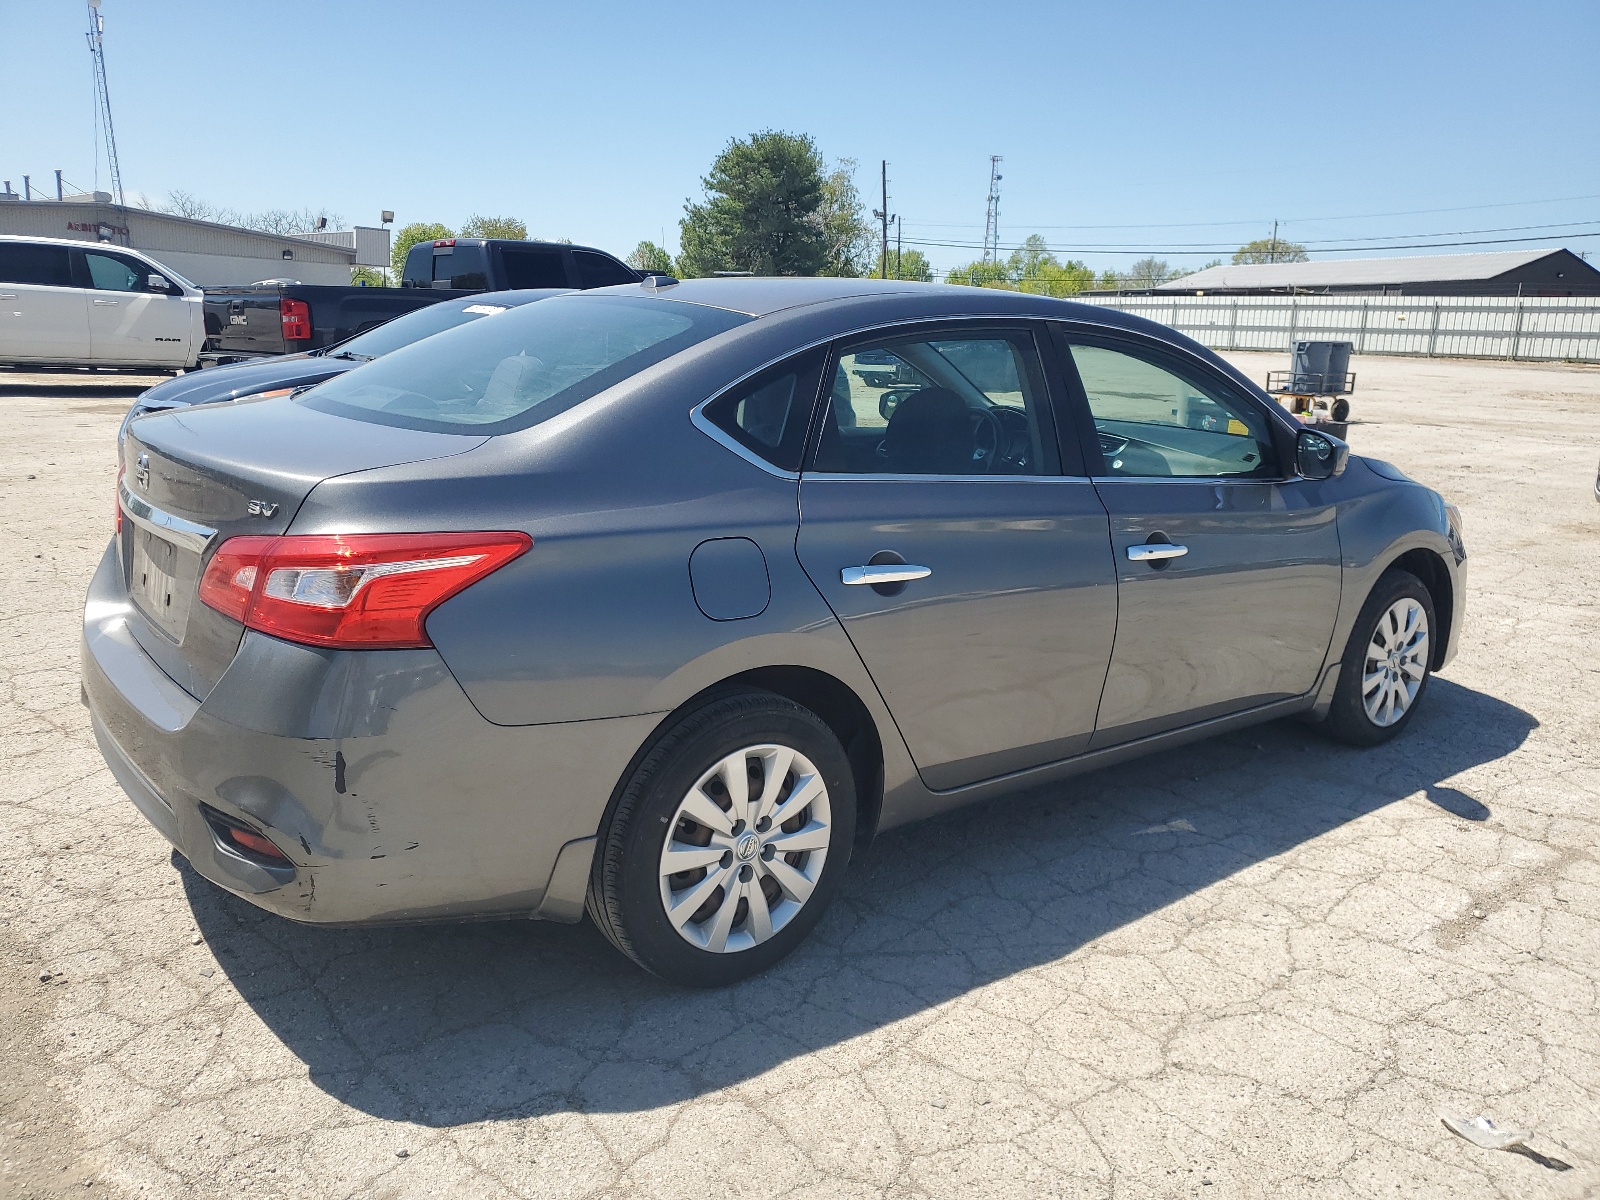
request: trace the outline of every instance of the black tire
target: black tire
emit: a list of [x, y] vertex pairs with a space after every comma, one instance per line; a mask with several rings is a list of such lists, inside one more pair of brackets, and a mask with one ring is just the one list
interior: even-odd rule
[[[645, 969], [671, 982], [692, 987], [722, 987], [766, 970], [795, 949], [815, 925], [839, 889], [854, 844], [857, 798], [848, 757], [830, 728], [810, 710], [774, 694], [750, 691], [722, 695], [683, 716], [657, 740], [623, 783], [611, 816], [600, 836], [585, 905], [593, 922], [621, 952]], [[663, 900], [661, 858], [669, 836], [682, 827], [674, 819], [688, 792], [721, 762], [745, 748], [768, 744], [790, 748], [809, 760], [825, 787], [830, 827], [825, 857], [811, 893], [781, 928], [765, 940], [741, 949], [717, 953], [693, 943], [670, 922]], [[748, 923], [748, 900], [737, 910]], [[719, 888], [706, 903], [729, 893]]]
[[[1404, 569], [1391, 568], [1380, 577], [1357, 616], [1344, 652], [1331, 709], [1320, 728], [1331, 737], [1351, 745], [1369, 747], [1391, 740], [1407, 727], [1423, 704], [1432, 674], [1433, 640], [1439, 628], [1431, 595], [1419, 578]], [[1379, 623], [1395, 604], [1408, 599], [1416, 601], [1425, 613], [1428, 642], [1420, 684], [1403, 713], [1390, 724], [1380, 724], [1371, 717], [1364, 702], [1363, 681], [1366, 674], [1368, 648], [1377, 632]]]
[[1330, 417], [1335, 422], [1342, 423], [1348, 421], [1350, 410], [1350, 403], [1348, 399], [1338, 398], [1333, 401], [1330, 408]]

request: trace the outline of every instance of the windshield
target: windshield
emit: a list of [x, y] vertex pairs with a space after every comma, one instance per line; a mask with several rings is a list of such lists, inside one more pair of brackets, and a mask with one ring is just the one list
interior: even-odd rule
[[533, 425], [687, 348], [752, 318], [725, 310], [667, 300], [569, 295], [535, 303], [428, 338], [308, 390], [297, 401], [319, 410], [385, 424], [442, 432], [500, 433]]
[[329, 356], [349, 355], [376, 358], [445, 330], [473, 321], [483, 316], [498, 314], [512, 307], [502, 301], [486, 300], [453, 300], [432, 305], [403, 314], [375, 328], [349, 339], [333, 349]]

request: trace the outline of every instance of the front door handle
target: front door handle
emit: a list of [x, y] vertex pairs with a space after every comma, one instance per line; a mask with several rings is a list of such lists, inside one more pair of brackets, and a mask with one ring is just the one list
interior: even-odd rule
[[1130, 560], [1140, 562], [1167, 560], [1182, 557], [1188, 553], [1188, 547], [1167, 543], [1153, 543], [1128, 546], [1127, 555]]
[[116, 306], [119, 301], [108, 299], [97, 299], [92, 300], [93, 305], [110, 306]]
[[931, 567], [901, 563], [878, 564], [873, 564], [842, 568], [840, 574], [842, 583], [846, 585], [877, 585], [901, 583], [922, 579], [931, 575]]

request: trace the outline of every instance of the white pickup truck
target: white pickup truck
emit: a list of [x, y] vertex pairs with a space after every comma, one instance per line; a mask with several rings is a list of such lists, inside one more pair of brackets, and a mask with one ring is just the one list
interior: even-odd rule
[[135, 367], [175, 370], [194, 366], [206, 340], [201, 289], [139, 251], [95, 243], [48, 238], [0, 236], [0, 365]]

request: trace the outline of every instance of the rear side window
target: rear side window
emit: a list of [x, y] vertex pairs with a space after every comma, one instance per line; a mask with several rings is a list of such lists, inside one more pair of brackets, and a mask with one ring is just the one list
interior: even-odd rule
[[0, 282], [55, 287], [72, 287], [68, 247], [0, 242]]
[[529, 250], [505, 248], [501, 252], [506, 277], [505, 288], [514, 290], [568, 287], [568, 283], [561, 252], [552, 250]]
[[594, 288], [638, 282], [638, 278], [633, 271], [605, 255], [584, 251], [574, 251], [581, 288]]
[[763, 372], [715, 399], [703, 409], [704, 417], [744, 449], [781, 470], [799, 471], [825, 351], [816, 349]]
[[309, 390], [298, 401], [319, 410], [389, 425], [453, 433], [501, 433], [532, 426], [695, 344], [750, 320], [747, 315], [669, 300], [569, 295], [529, 304], [422, 340]]
[[433, 278], [431, 272], [432, 248], [431, 243], [425, 243], [411, 247], [407, 254], [403, 276], [404, 280], [415, 286], [429, 287]]

